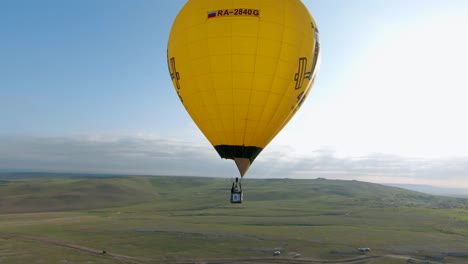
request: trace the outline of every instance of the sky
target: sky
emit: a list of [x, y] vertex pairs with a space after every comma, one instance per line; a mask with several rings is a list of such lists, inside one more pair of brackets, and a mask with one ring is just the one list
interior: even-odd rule
[[[235, 178], [239, 174], [233, 161], [221, 159], [187, 114], [173, 89], [166, 62], [167, 42], [172, 22], [186, 0], [99, 0], [62, 1], [58, 0], [0, 0], [0, 171], [21, 171], [111, 173], [145, 175], [179, 175]], [[380, 183], [405, 183], [468, 188], [468, 123], [465, 116], [468, 112], [468, 73], [466, 64], [468, 60], [468, 0], [303, 0], [319, 26], [322, 55], [320, 70], [313, 89], [297, 114], [257, 158], [247, 174], [246, 178], [309, 178], [352, 179]]]

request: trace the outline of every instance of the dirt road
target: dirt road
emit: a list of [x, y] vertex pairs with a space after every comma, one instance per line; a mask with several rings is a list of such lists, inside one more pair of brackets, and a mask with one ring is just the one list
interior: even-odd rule
[[0, 234], [0, 237], [7, 238], [13, 238], [30, 240], [68, 248], [84, 252], [105, 258], [111, 258], [123, 263], [142, 264], [147, 264], [152, 263], [157, 264], [161, 263], [174, 264], [229, 264], [238, 263], [249, 264], [272, 263], [288, 263], [292, 264], [315, 263], [324, 263], [345, 264], [362, 263], [362, 261], [387, 257], [398, 258], [403, 258], [407, 259], [411, 258], [410, 256], [378, 255], [367, 256], [365, 255], [352, 258], [337, 260], [324, 260], [305, 258], [276, 257], [266, 258], [258, 258], [254, 257], [225, 259], [169, 259], [155, 259], [136, 257], [113, 253], [107, 251], [104, 253], [101, 249], [97, 249], [75, 244], [43, 237], [18, 234]]

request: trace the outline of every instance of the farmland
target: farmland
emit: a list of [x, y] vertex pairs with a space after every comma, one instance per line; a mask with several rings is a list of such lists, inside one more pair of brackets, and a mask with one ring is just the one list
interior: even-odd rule
[[[276, 179], [263, 180], [246, 178], [243, 182], [245, 203], [238, 205], [229, 204], [230, 179], [209, 178], [90, 175], [4, 174], [0, 179], [0, 263], [256, 263], [466, 263], [468, 259], [468, 200], [430, 195], [398, 188], [356, 181]], [[355, 249], [368, 246], [372, 252], [360, 253]], [[272, 256], [275, 250], [281, 251], [281, 256]]]

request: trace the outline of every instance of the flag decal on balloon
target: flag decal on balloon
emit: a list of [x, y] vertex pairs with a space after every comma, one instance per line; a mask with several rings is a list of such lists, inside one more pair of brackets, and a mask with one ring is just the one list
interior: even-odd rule
[[212, 18], [216, 17], [216, 11], [212, 11], [208, 12], [208, 18]]

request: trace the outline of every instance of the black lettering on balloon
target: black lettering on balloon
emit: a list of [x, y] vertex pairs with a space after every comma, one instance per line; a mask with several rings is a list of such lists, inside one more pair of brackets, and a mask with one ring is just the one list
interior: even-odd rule
[[297, 97], [298, 106], [302, 105], [303, 101], [304, 103], [305, 97], [306, 99], [305, 93], [303, 90]]
[[259, 12], [261, 12], [257, 9], [237, 8], [235, 9], [223, 9], [215, 11], [216, 13], [216, 15], [210, 16], [208, 18], [214, 17], [218, 17], [240, 16], [252, 16], [259, 17]]
[[[314, 57], [311, 66], [310, 71], [307, 71], [307, 64], [308, 60], [307, 57], [303, 57], [299, 58], [298, 66], [298, 70], [295, 75], [294, 80], [296, 81], [295, 90], [298, 90], [302, 88], [304, 83], [305, 79], [311, 80], [315, 76], [314, 74], [316, 70], [317, 63], [319, 58], [320, 50], [319, 33], [317, 27], [314, 28], [315, 34], [315, 38]], [[304, 90], [299, 93], [297, 97], [297, 104], [291, 107], [295, 112], [301, 106], [307, 96]]]
[[183, 103], [183, 100], [181, 96], [177, 90], [177, 94], [181, 102]]
[[178, 90], [180, 90], [180, 82], [179, 84], [180, 77], [179, 73], [176, 69], [175, 57], [171, 57], [169, 60], [168, 53], [167, 52], [168, 65], [169, 71], [171, 78], [174, 82], [177, 89], [176, 90], [178, 96], [182, 103], [183, 103], [183, 100]]
[[303, 83], [305, 79], [309, 79], [310, 80], [312, 76], [312, 72], [313, 68], [311, 71], [307, 71], [307, 58], [305, 57], [301, 57], [300, 59], [299, 57], [298, 71], [295, 75], [294, 79], [296, 82], [295, 89], [298, 90], [302, 88]]
[[178, 91], [180, 89], [180, 85], [179, 83], [180, 77], [179, 72], [177, 72], [176, 68], [175, 59], [173, 56], [169, 61], [169, 69], [171, 77], [171, 78], [174, 82], [175, 79], [175, 83]]
[[315, 42], [314, 57], [312, 65], [312, 72], [315, 72], [319, 56], [320, 50], [319, 32], [317, 28], [316, 27], [314, 31], [315, 33]]
[[[307, 71], [307, 65], [308, 61], [307, 57], [300, 57], [299, 59], [298, 66], [298, 70], [296, 74], [295, 75], [294, 79], [296, 82], [295, 89], [298, 90], [302, 88], [305, 79], [307, 79], [311, 80], [314, 72], [315, 72], [319, 56], [320, 51], [319, 32], [317, 28], [315, 26], [314, 30], [315, 36], [315, 40], [314, 55], [310, 70], [311, 71]], [[311, 25], [313, 26], [313, 22]]]

